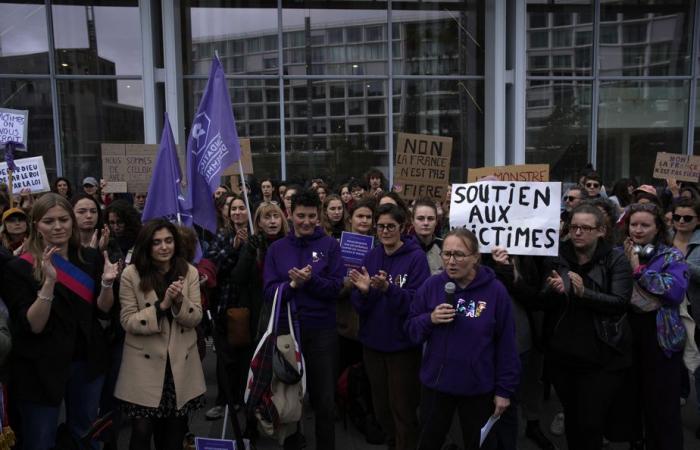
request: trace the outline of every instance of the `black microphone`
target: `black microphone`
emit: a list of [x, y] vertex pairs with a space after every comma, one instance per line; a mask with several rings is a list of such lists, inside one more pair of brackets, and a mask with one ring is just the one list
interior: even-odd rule
[[455, 300], [454, 295], [456, 290], [456, 286], [454, 282], [449, 282], [445, 284], [444, 289], [446, 295], [445, 302], [446, 303], [450, 304], [454, 309], [455, 305]]

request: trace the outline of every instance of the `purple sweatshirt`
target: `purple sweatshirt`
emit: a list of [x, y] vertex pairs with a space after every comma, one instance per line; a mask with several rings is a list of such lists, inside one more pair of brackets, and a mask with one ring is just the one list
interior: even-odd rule
[[[284, 299], [294, 300], [298, 312], [301, 327], [309, 329], [332, 329], [336, 327], [336, 301], [345, 273], [338, 242], [333, 238], [326, 235], [320, 227], [316, 227], [312, 236], [299, 238], [292, 231], [285, 237], [274, 242], [266, 252], [263, 277], [264, 283], [264, 299], [272, 301], [277, 287], [280, 283], [284, 284]], [[288, 271], [294, 267], [301, 269], [310, 264], [313, 270], [311, 279], [296, 289], [290, 288]]]
[[520, 365], [515, 336], [515, 325], [511, 309], [511, 301], [505, 287], [497, 280], [493, 271], [488, 267], [480, 266], [474, 280], [464, 289], [457, 287], [455, 294], [457, 313], [453, 323], [434, 325], [429, 316], [437, 305], [445, 302], [444, 286], [450, 279], [445, 272], [430, 277], [417, 292], [409, 314], [407, 327], [410, 338], [416, 343], [426, 343], [420, 374], [421, 381], [425, 386], [443, 393], [466, 396], [494, 393], [505, 398], [511, 398], [519, 382]]
[[410, 236], [402, 236], [403, 245], [391, 255], [387, 255], [382, 244], [377, 246], [364, 257], [363, 265], [372, 277], [382, 270], [388, 274], [389, 287], [385, 293], [371, 287], [367, 295], [363, 295], [359, 290], [353, 289], [351, 301], [358, 313], [360, 318], [358, 337], [363, 345], [373, 350], [384, 352], [394, 352], [416, 347], [415, 343], [411, 342], [405, 330], [405, 322], [416, 291], [430, 275], [430, 271], [425, 254], [415, 239]]

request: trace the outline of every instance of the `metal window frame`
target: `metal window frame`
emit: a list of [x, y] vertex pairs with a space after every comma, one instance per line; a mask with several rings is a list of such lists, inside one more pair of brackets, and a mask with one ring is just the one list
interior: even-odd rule
[[[697, 105], [698, 83], [700, 83], [700, 74], [698, 53], [700, 49], [700, 2], [694, 2], [688, 16], [692, 30], [692, 39], [689, 54], [691, 60], [690, 71], [689, 75], [647, 76], [610, 76], [600, 75], [600, 52], [601, 0], [592, 0], [593, 13], [592, 42], [592, 63], [590, 76], [526, 76], [524, 90], [525, 96], [527, 91], [527, 82], [536, 80], [547, 81], [587, 81], [591, 83], [591, 102], [588, 161], [593, 167], [597, 167], [598, 157], [598, 128], [601, 83], [612, 81], [686, 81], [690, 82], [688, 108], [683, 139], [684, 143], [681, 153], [692, 155], [695, 132], [695, 118], [697, 114]], [[526, 121], [527, 107], [525, 102], [519, 109], [514, 112], [517, 121]], [[522, 145], [515, 148], [516, 160], [518, 156], [522, 154], [522, 161], [526, 161], [526, 143], [524, 138]], [[523, 69], [527, 74], [527, 46], [522, 44]], [[515, 34], [514, 38], [526, 42], [527, 36], [527, 28], [521, 32]], [[523, 12], [527, 18], [527, 4]]]

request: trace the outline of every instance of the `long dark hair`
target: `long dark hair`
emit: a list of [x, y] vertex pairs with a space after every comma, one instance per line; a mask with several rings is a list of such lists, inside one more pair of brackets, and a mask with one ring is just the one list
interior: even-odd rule
[[58, 177], [53, 183], [51, 188], [52, 192], [57, 193], [58, 193], [58, 184], [60, 181], [64, 181], [67, 185], [67, 192], [65, 197], [69, 199], [72, 198], [73, 193], [72, 186], [70, 182], [67, 178], [63, 177]]
[[97, 219], [95, 229], [99, 230], [100, 235], [104, 225], [104, 221], [103, 212], [101, 208], [101, 205], [94, 196], [89, 195], [85, 193], [79, 193], [71, 198], [70, 202], [74, 210], [76, 205], [80, 200], [87, 199], [93, 202], [97, 210]]
[[141, 228], [141, 223], [138, 212], [136, 209], [125, 200], [115, 200], [105, 209], [105, 219], [109, 222], [109, 214], [112, 213], [116, 214], [119, 219], [124, 222], [124, 233], [123, 238], [129, 242], [134, 242]]
[[[161, 219], [156, 219], [145, 223], [138, 235], [135, 242], [133, 256], [133, 263], [140, 277], [139, 289], [143, 292], [155, 291], [160, 299], [163, 295], [169, 284], [186, 275], [189, 269], [181, 236], [176, 226], [167, 220]], [[154, 263], [151, 254], [153, 237], [155, 233], [162, 229], [166, 229], [172, 234], [174, 241], [174, 252], [168, 273], [162, 274]]]

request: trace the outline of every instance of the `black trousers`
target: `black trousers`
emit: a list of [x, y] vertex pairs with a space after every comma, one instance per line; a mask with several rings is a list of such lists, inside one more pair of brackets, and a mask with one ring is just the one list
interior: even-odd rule
[[316, 450], [335, 450], [335, 386], [337, 378], [338, 338], [336, 328], [319, 330], [311, 329], [301, 329], [301, 348], [306, 364], [305, 370], [307, 378], [306, 383], [311, 403], [315, 413], [315, 426]]
[[667, 357], [662, 351], [658, 344], [656, 330], [656, 312], [639, 314], [628, 314], [629, 320], [634, 334], [635, 362], [634, 371], [638, 388], [637, 398], [640, 404], [637, 410], [642, 416], [640, 421], [644, 427], [644, 437], [647, 450], [674, 450], [683, 448], [683, 432], [679, 400], [681, 393], [681, 373], [684, 369], [681, 352], [673, 353], [671, 357]]
[[549, 372], [552, 383], [563, 406], [565, 417], [565, 428], [568, 450], [600, 450], [608, 418], [616, 391], [620, 389], [624, 380], [625, 371], [620, 370], [610, 371], [602, 369], [588, 369], [572, 367], [560, 364], [556, 361], [550, 361]]
[[[444, 444], [445, 438], [451, 427], [455, 411], [457, 412], [463, 436], [463, 446], [465, 450], [479, 450], [480, 430], [486, 423], [495, 410], [494, 395], [489, 394], [474, 396], [460, 396], [439, 392], [423, 386], [422, 390], [420, 407], [421, 429], [418, 450], [440, 450]], [[496, 449], [496, 441], [493, 429], [480, 449]]]

